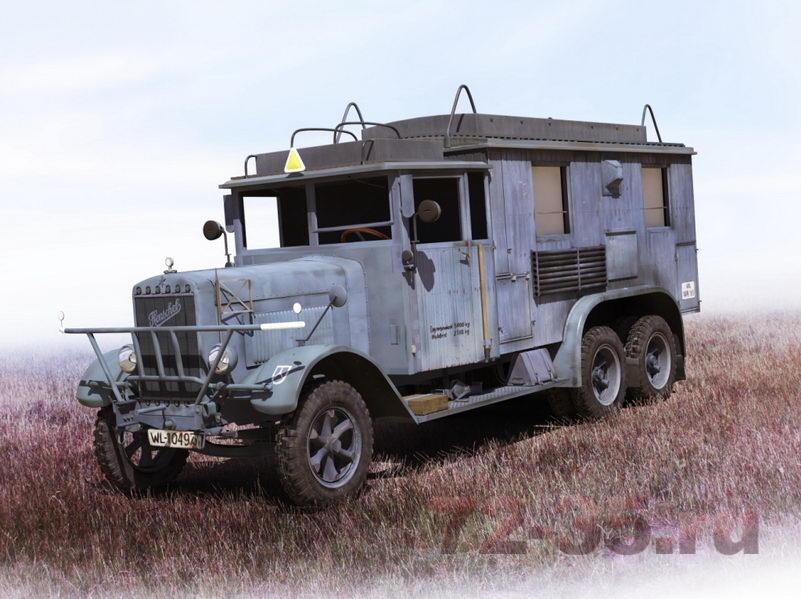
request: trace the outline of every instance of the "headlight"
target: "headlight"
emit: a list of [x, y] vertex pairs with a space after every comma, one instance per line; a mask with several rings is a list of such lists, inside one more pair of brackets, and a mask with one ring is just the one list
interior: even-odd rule
[[137, 366], [137, 361], [136, 354], [132, 346], [128, 345], [121, 347], [118, 354], [118, 363], [123, 372], [128, 373], [133, 373]]
[[[222, 375], [228, 373], [236, 366], [237, 360], [236, 353], [230, 348], [226, 348], [219, 360], [219, 361], [215, 369], [215, 374]], [[221, 349], [221, 345], [215, 345], [210, 351], [208, 357], [208, 362], [210, 367], [216, 361]]]

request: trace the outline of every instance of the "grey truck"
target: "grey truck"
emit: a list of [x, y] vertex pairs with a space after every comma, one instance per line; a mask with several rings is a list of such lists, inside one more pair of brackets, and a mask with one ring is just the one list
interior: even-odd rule
[[[639, 126], [477, 113], [469, 89], [460, 85], [450, 113], [383, 123], [365, 121], [357, 104], [349, 104], [339, 124], [296, 130], [287, 150], [247, 156], [244, 174], [223, 183], [225, 224], [209, 221], [202, 228], [207, 239], [225, 239], [226, 264], [206, 270], [179, 272], [171, 267], [132, 286], [133, 327], [68, 329], [64, 332], [86, 334], [97, 356], [78, 384], [77, 401], [97, 411], [93, 448], [104, 476], [117, 488], [134, 493], [170, 483], [179, 475], [190, 451], [226, 458], [273, 455], [283, 495], [296, 505], [322, 507], [351, 496], [365, 483], [373, 452], [375, 420], [387, 417], [420, 424], [521, 396], [549, 401], [560, 417], [598, 417], [620, 408], [628, 398], [664, 398], [684, 375], [683, 313], [699, 311], [691, 147], [646, 139], [645, 108]], [[294, 142], [311, 129], [331, 134], [329, 145], [297, 148]], [[96, 337], [106, 333], [129, 333], [131, 342], [110, 351], [101, 350]], [[455, 109], [463, 91], [472, 110], [462, 113]]]

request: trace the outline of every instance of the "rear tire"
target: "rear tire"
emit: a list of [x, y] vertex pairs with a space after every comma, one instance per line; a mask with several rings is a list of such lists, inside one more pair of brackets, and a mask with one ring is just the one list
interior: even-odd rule
[[646, 402], [670, 396], [677, 373], [677, 354], [675, 336], [669, 325], [661, 316], [649, 315], [639, 318], [629, 332], [625, 348], [627, 357], [637, 362], [636, 370], [638, 381], [634, 381], [629, 395], [633, 400]]
[[373, 429], [370, 414], [360, 394], [349, 384], [336, 379], [316, 386], [304, 395], [290, 421], [279, 427], [276, 437], [275, 451], [278, 476], [285, 497], [292, 503], [302, 507], [319, 508], [334, 504], [356, 493], [366, 480], [373, 449]]
[[582, 338], [581, 355], [581, 386], [577, 389], [554, 389], [549, 392], [548, 400], [555, 417], [562, 419], [591, 419], [607, 416], [621, 407], [626, 396], [627, 382], [625, 363], [625, 350], [617, 334], [609, 326], [596, 326], [587, 331]]
[[177, 478], [186, 463], [188, 451], [176, 449], [150, 447], [145, 428], [132, 434], [117, 429], [114, 412], [110, 405], [99, 410], [95, 423], [93, 446], [97, 462], [105, 478], [115, 489], [125, 492], [140, 492], [169, 485]]

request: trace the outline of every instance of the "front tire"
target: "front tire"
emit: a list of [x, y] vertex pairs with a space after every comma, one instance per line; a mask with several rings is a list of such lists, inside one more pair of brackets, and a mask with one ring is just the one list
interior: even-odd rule
[[95, 423], [93, 448], [98, 465], [106, 480], [116, 489], [125, 492], [142, 492], [152, 489], [167, 486], [177, 478], [186, 463], [188, 451], [176, 449], [152, 447], [149, 443], [146, 428], [133, 433], [117, 430], [114, 412], [110, 405], [99, 410]]
[[366, 480], [373, 449], [373, 429], [370, 414], [360, 394], [350, 385], [342, 381], [333, 380], [318, 385], [305, 394], [291, 420], [278, 429], [275, 448], [278, 477], [285, 496], [290, 502], [303, 507], [326, 507], [356, 493]]

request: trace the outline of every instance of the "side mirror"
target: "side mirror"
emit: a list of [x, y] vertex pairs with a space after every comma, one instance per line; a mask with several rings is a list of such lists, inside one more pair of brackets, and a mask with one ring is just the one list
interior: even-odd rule
[[440, 205], [436, 201], [430, 200], [424, 200], [420, 202], [416, 215], [423, 223], [430, 224], [437, 222], [441, 216], [442, 210]]
[[203, 233], [206, 239], [212, 241], [217, 239], [224, 234], [224, 227], [218, 222], [213, 220], [209, 220], [204, 223], [203, 228]]
[[329, 292], [329, 300], [331, 304], [335, 307], [341, 307], [345, 305], [347, 301], [347, 292], [345, 288], [339, 285], [334, 285]]
[[229, 267], [233, 266], [228, 248], [228, 244], [227, 235], [223, 226], [219, 222], [212, 220], [207, 220], [203, 226], [203, 233], [206, 239], [210, 241], [216, 240], [222, 236], [224, 237], [224, 242], [226, 258], [226, 262], [225, 266]]

